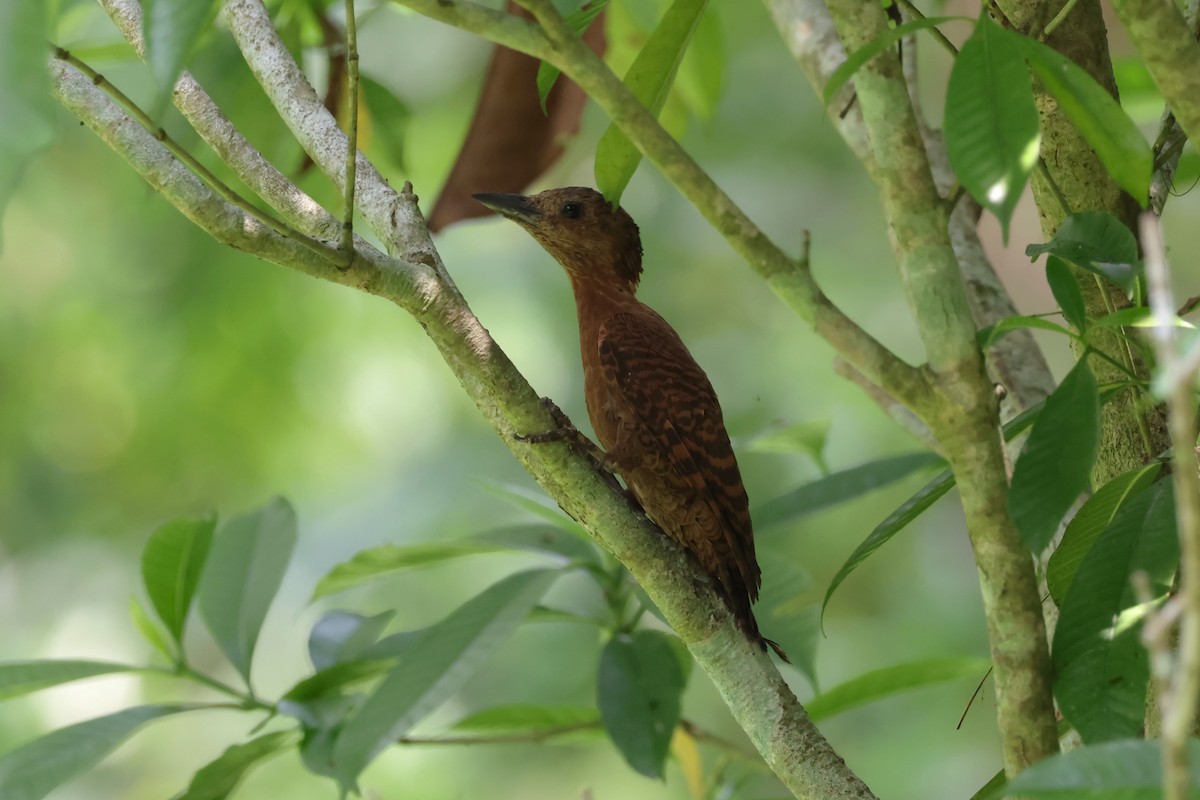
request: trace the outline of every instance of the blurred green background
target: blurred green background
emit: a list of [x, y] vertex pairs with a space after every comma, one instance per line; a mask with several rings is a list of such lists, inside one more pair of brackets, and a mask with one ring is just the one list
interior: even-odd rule
[[[217, 245], [167, 205], [86, 129], [63, 114], [56, 144], [32, 163], [3, 221], [0, 290], [0, 659], [78, 657], [139, 662], [154, 658], [128, 621], [127, 606], [138, 584], [138, 552], [150, 530], [166, 519], [216, 508], [227, 517], [283, 493], [301, 515], [301, 546], [259, 646], [255, 678], [260, 693], [274, 697], [305, 673], [307, 630], [324, 609], [342, 606], [368, 612], [394, 607], [400, 630], [428, 624], [524, 561], [512, 556], [476, 557], [308, 607], [312, 584], [333, 565], [367, 545], [427, 541], [528, 518], [484, 489], [480, 479], [537, 488], [481, 419], [416, 323], [384, 301], [306, 278]], [[717, 1], [726, 56], [724, 93], [712, 119], [691, 121], [683, 142], [739, 204], [786, 249], [798, 251], [803, 228], [813, 231], [813, 268], [825, 291], [872, 333], [912, 361], [923, 355], [898, 284], [875, 192], [830, 127], [761, 6]], [[831, 370], [832, 355], [651, 167], [642, 166], [623, 201], [642, 229], [647, 266], [641, 296], [674, 324], [713, 380], [736, 445], [801, 422], [829, 428], [822, 460], [830, 470], [921, 447]], [[971, 554], [953, 497], [944, 500], [851, 577], [831, 602], [816, 661], [825, 689], [871, 669], [934, 656], [986, 657], [986, 637]], [[573, 305], [562, 272], [521, 230], [502, 221], [455, 225], [437, 240], [443, 258], [479, 317], [536, 388], [585, 426]], [[969, 796], [1000, 767], [989, 683], [956, 731], [975, 682], [968, 680], [898, 696], [833, 718], [821, 730], [874, 790], [893, 799]], [[399, 747], [381, 757], [362, 779], [370, 798], [688, 798], [680, 770], [670, 766], [665, 785], [635, 775], [606, 742], [577, 740], [564, 746]], [[388, 6], [370, 11], [360, 31], [363, 71], [391, 88], [411, 111], [403, 166], [389, 162], [376, 127], [363, 143], [394, 183], [412, 180], [428, 211], [464, 133], [490, 47], [476, 39]], [[588, 626], [548, 623], [523, 629], [461, 694], [417, 731], [430, 736], [471, 710], [507, 702], [590, 703], [599, 639]], [[181, 789], [193, 771], [250, 729], [248, 716], [208, 712], [161, 722], [54, 797], [158, 800]], [[813, 577], [806, 598], [818, 603], [832, 574], [872, 527], [920, 485], [927, 474], [762, 536]], [[190, 685], [115, 676], [51, 690], [0, 706], [0, 751], [50, 729], [144, 701], [197, 696]], [[295, 175], [301, 159], [222, 31], [206, 42], [193, 70], [236, 123], [283, 169]], [[94, 4], [70, 5], [56, 36], [141, 102], [150, 102], [155, 88], [139, 64], [102, 58], [118, 35]], [[1042, 270], [1020, 255], [1026, 242], [1042, 240], [1027, 197], [1005, 249], [990, 219], [982, 228], [1023, 313], [1050, 308]], [[769, 453], [742, 446], [740, 460], [752, 501], [760, 504], [820, 475], [823, 466], [802, 453]], [[239, 797], [331, 798], [333, 784], [306, 774], [292, 754], [254, 772]], [[1195, 279], [1196, 198], [1172, 200], [1167, 223], [1181, 295]], [[592, 183], [590, 153], [607, 120], [589, 107], [581, 135], [542, 186]], [[696, 671], [685, 698], [684, 715], [732, 740], [742, 737], [702, 673]], [[925, 59], [932, 108], [944, 85], [947, 58], [937, 52]], [[231, 674], [198, 626], [193, 627], [198, 665]], [[564, 604], [588, 602], [589, 583], [567, 578], [551, 596]], [[301, 185], [337, 208], [321, 177], [309, 173]], [[1070, 362], [1064, 344], [1051, 338], [1046, 351], [1058, 370]], [[167, 124], [194, 153], [202, 150], [174, 115]], [[785, 672], [803, 700], [814, 688], [791, 670]]]

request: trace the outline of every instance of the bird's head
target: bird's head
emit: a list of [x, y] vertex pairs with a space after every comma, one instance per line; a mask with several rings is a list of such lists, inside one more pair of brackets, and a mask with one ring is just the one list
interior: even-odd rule
[[636, 290], [641, 274], [642, 251], [638, 226], [622, 208], [611, 206], [599, 192], [586, 187], [567, 187], [548, 190], [532, 196], [512, 194], [475, 194], [474, 198], [498, 213], [522, 226], [553, 256], [559, 261], [572, 277], [601, 281], [632, 293]]

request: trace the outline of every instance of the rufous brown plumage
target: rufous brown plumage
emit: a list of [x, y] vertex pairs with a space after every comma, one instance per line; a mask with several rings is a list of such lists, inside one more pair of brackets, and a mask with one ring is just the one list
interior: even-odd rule
[[639, 228], [623, 209], [612, 207], [598, 192], [580, 186], [545, 191], [536, 195], [478, 194], [475, 199], [522, 226], [564, 267], [571, 282], [577, 306], [587, 412], [605, 453], [603, 463], [620, 474], [649, 517], [670, 537], [691, 552], [715, 584], [737, 622], [751, 640], [786, 657], [776, 644], [761, 635], [751, 608], [761, 585], [747, 495], [713, 387], [674, 329], [662, 317], [635, 297], [643, 265]]

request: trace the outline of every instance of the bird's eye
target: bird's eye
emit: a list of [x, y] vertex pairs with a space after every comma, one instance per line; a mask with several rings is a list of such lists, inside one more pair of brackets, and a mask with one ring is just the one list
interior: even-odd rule
[[561, 212], [563, 216], [571, 219], [580, 218], [582, 211], [582, 206], [578, 203], [570, 202], [563, 205]]

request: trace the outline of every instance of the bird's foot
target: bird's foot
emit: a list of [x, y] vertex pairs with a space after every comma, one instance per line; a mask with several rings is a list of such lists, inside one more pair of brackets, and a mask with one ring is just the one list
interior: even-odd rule
[[513, 434], [513, 439], [532, 444], [537, 444], [562, 441], [566, 441], [573, 444], [577, 438], [583, 438], [579, 431], [561, 409], [548, 397], [541, 397], [539, 403], [548, 412], [554, 421], [555, 427], [547, 431], [528, 434]]

